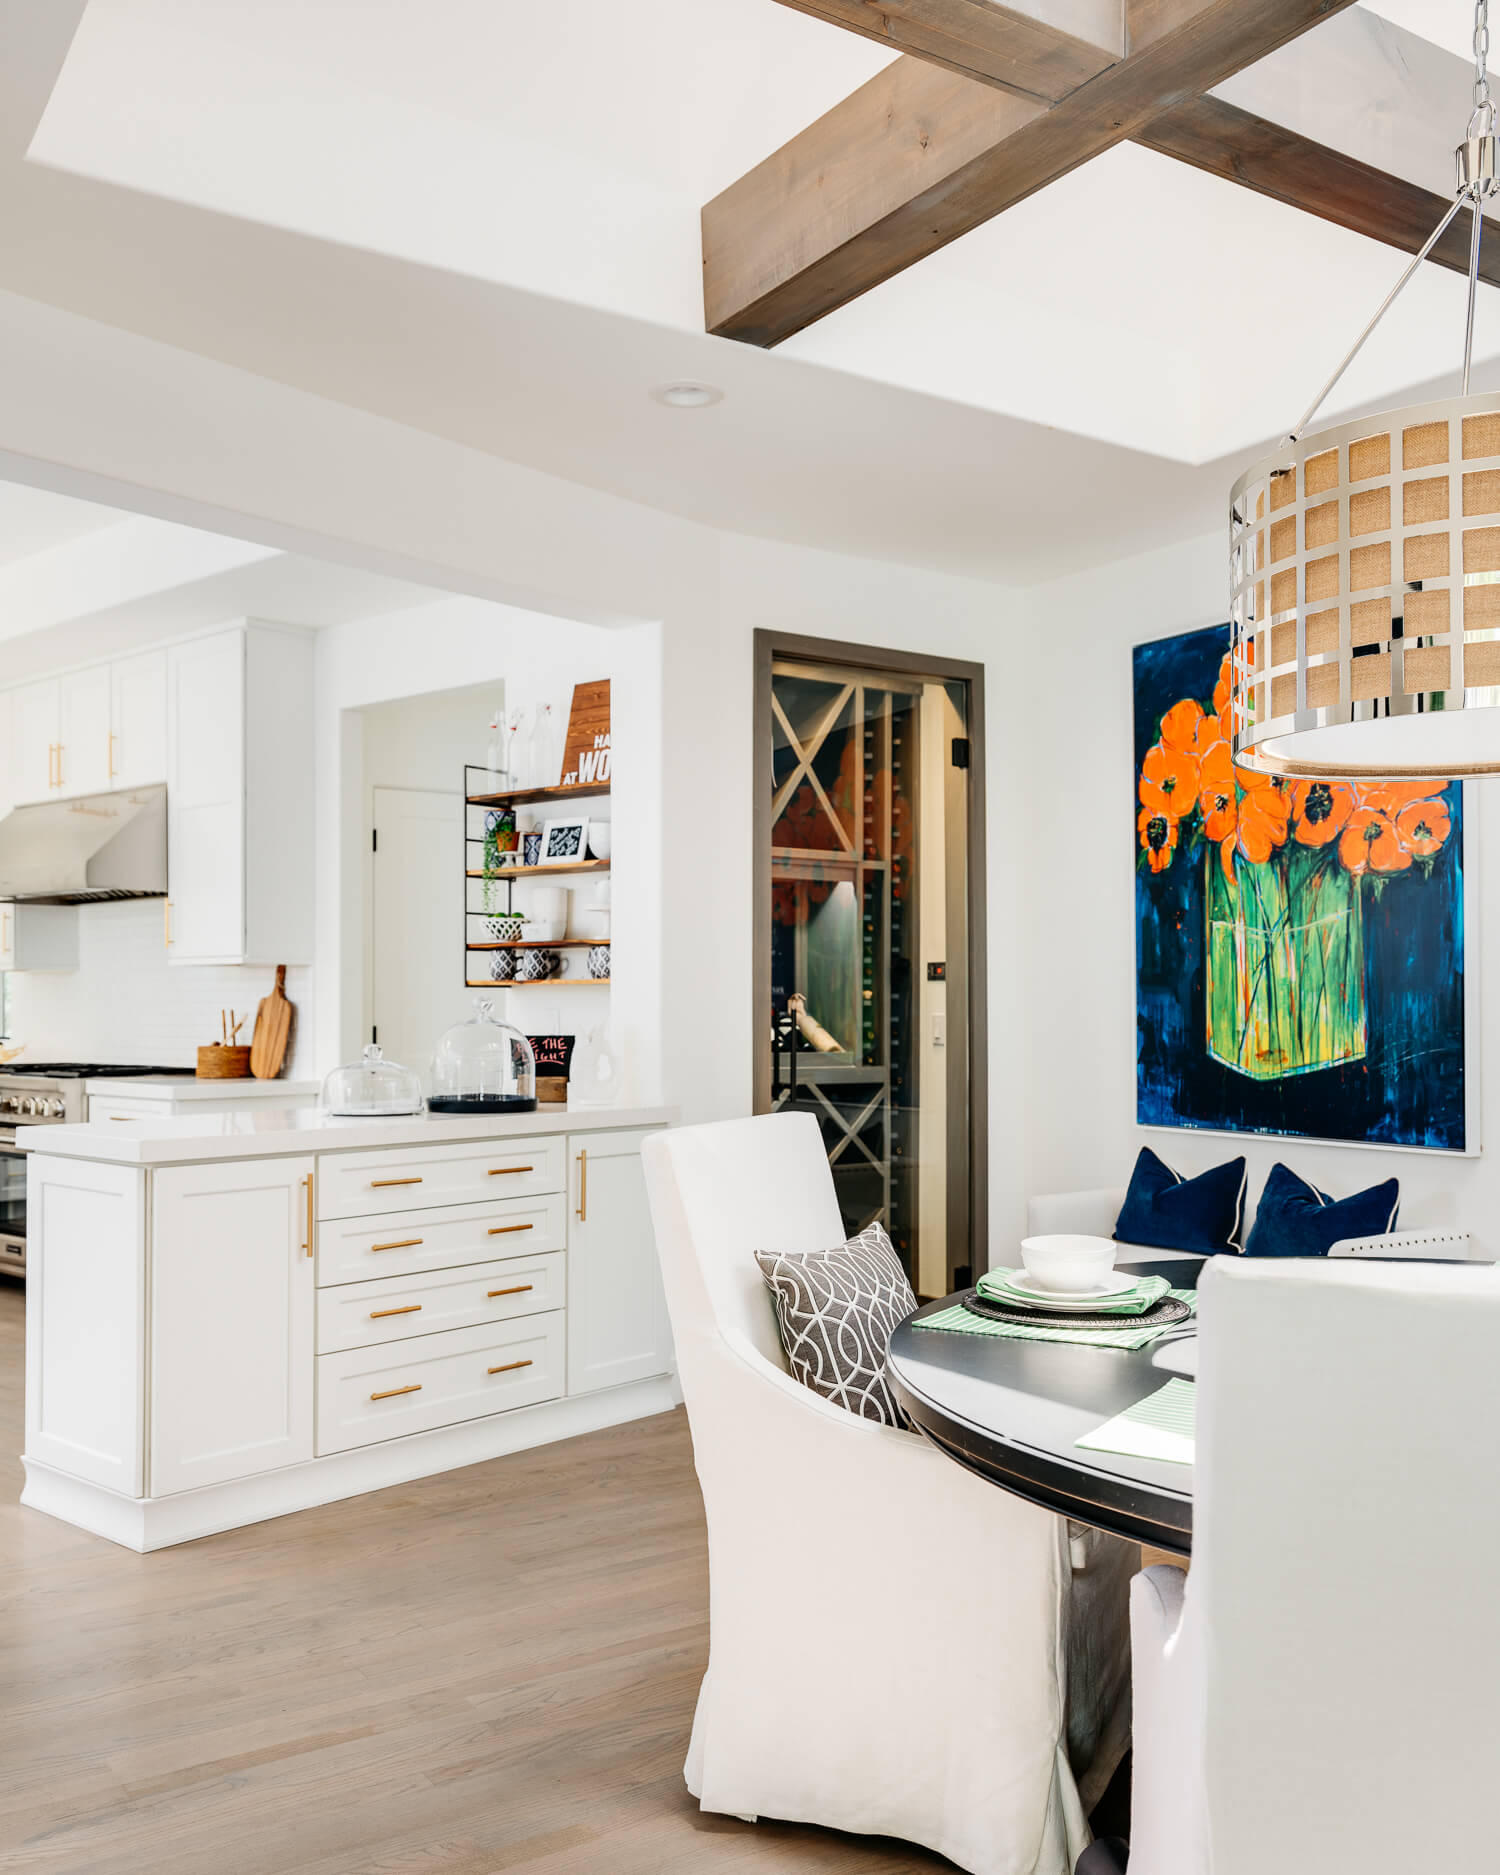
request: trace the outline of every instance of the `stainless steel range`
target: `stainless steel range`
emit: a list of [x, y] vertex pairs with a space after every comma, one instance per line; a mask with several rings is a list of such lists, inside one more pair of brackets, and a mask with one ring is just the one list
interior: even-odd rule
[[24, 1275], [26, 1267], [26, 1155], [16, 1148], [17, 1134], [22, 1127], [82, 1123], [88, 1120], [87, 1081], [100, 1078], [128, 1078], [145, 1075], [177, 1075], [192, 1079], [193, 1070], [116, 1064], [46, 1063], [0, 1063], [0, 1274]]

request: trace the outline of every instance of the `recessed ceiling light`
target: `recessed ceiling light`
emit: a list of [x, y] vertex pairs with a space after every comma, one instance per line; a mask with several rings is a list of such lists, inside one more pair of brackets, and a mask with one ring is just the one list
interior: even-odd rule
[[723, 389], [697, 381], [682, 381], [668, 384], [654, 389], [651, 394], [655, 400], [674, 408], [700, 408], [719, 403], [724, 397]]

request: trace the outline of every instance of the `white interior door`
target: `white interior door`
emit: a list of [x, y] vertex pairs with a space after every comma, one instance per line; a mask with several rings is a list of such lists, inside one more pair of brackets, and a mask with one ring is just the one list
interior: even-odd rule
[[464, 1017], [466, 1006], [464, 948], [464, 803], [459, 793], [377, 788], [373, 790], [374, 830], [372, 920], [372, 1022], [384, 1054], [425, 1077], [437, 1042], [445, 1030]]

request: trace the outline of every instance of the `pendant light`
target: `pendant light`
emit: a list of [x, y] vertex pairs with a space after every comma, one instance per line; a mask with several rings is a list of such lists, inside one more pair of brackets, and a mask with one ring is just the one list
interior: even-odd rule
[[[1451, 207], [1284, 445], [1238, 480], [1231, 494], [1232, 747], [1239, 766], [1263, 774], [1385, 779], [1500, 774], [1500, 395], [1471, 396], [1469, 388], [1484, 202], [1496, 194], [1496, 112], [1487, 77], [1488, 0], [1476, 5], [1474, 109], [1456, 154], [1458, 188]], [[1307, 426], [1401, 291], [1466, 206], [1471, 216], [1462, 397], [1401, 409], [1309, 436]]]

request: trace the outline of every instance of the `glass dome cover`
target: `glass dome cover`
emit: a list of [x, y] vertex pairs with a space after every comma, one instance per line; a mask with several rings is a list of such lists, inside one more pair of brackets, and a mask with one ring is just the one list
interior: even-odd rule
[[535, 1059], [531, 1044], [521, 1031], [495, 1017], [492, 1001], [476, 997], [474, 1016], [448, 1030], [439, 1043], [433, 1063], [429, 1109], [436, 1113], [532, 1112], [537, 1107]]
[[361, 1062], [335, 1069], [323, 1081], [320, 1104], [324, 1111], [336, 1115], [371, 1117], [412, 1114], [422, 1112], [424, 1103], [418, 1075], [386, 1057], [377, 1043], [366, 1044]]

